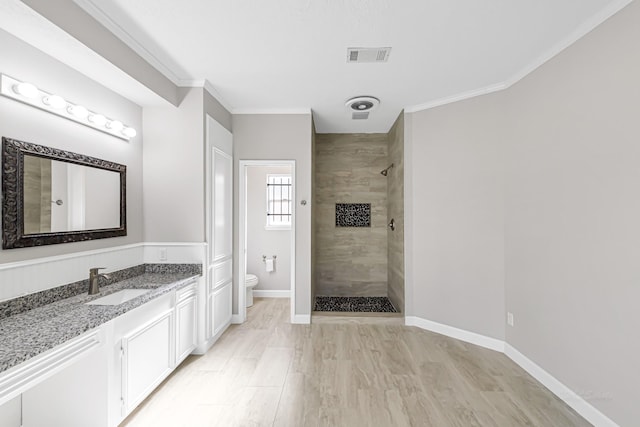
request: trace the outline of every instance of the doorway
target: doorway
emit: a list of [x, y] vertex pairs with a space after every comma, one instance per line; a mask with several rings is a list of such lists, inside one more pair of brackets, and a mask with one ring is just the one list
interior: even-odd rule
[[[295, 160], [239, 160], [239, 257], [237, 277], [239, 285], [238, 298], [238, 312], [241, 322], [247, 321], [247, 306], [252, 293], [258, 296], [279, 297], [290, 297], [291, 318], [293, 322], [295, 306]], [[254, 287], [247, 291], [247, 277]]]

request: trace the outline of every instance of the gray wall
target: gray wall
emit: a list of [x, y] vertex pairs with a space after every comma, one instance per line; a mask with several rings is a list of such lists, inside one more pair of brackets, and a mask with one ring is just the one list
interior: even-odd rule
[[138, 136], [127, 142], [83, 125], [4, 97], [0, 97], [0, 135], [16, 139], [75, 152], [127, 165], [127, 219], [128, 235], [123, 237], [22, 249], [0, 250], [0, 263], [31, 259], [142, 242], [142, 145], [143, 133], [141, 108], [47, 55], [0, 29], [0, 43], [2, 50], [0, 57], [0, 71], [12, 77], [32, 83], [46, 91], [60, 94], [70, 101], [81, 104], [108, 117], [115, 117], [138, 130]]
[[387, 229], [387, 276], [388, 296], [397, 310], [405, 312], [404, 279], [404, 113], [401, 113], [388, 133], [388, 163], [395, 166], [388, 171], [387, 180], [387, 225], [393, 218], [395, 225], [395, 230]]
[[[635, 425], [640, 417], [637, 401], [640, 372], [636, 367], [640, 346], [635, 327], [640, 324], [639, 285], [640, 200], [638, 193], [640, 154], [638, 112], [640, 61], [640, 4], [636, 1], [508, 90], [406, 116], [407, 204], [407, 295], [410, 314], [505, 340], [619, 425]], [[514, 313], [514, 327], [503, 328], [505, 311]]]
[[[388, 134], [316, 134], [314, 159], [315, 173], [314, 201], [315, 205], [315, 268], [316, 294], [330, 296], [387, 296], [387, 179], [379, 173], [388, 166]], [[371, 227], [336, 227], [335, 218], [335, 203], [371, 203]]]
[[311, 191], [312, 191], [311, 212], [311, 287], [310, 292], [312, 304], [313, 306], [315, 304], [316, 290], [316, 245], [315, 241], [316, 229], [317, 208], [315, 202], [316, 181], [315, 168], [315, 159], [316, 139], [317, 135], [313, 118], [312, 116], [311, 129], [312, 159], [311, 164], [312, 186]]
[[[267, 209], [266, 196], [267, 174], [291, 174], [291, 167], [273, 167], [251, 166], [247, 171], [246, 189], [247, 193], [247, 203], [246, 207], [247, 213], [247, 272], [256, 275], [260, 281], [255, 290], [289, 290], [291, 285], [290, 281], [291, 271], [291, 230], [267, 230], [265, 226]], [[266, 272], [266, 266], [263, 260], [263, 254], [270, 258], [275, 254], [274, 272]]]
[[[296, 302], [295, 313], [299, 315], [309, 315], [311, 306], [311, 191], [312, 127], [310, 114], [269, 114], [257, 115], [233, 115], [234, 151], [234, 212], [238, 212], [238, 160], [296, 160], [296, 240], [295, 244], [296, 294]], [[238, 263], [238, 225], [234, 224], [234, 262]], [[234, 278], [234, 313], [237, 313], [237, 278]], [[306, 207], [299, 204], [303, 200], [307, 201]], [[236, 264], [233, 271], [237, 271]]]
[[407, 252], [412, 252], [411, 267], [413, 307], [407, 307], [407, 315], [419, 317], [500, 339], [504, 339], [504, 234], [503, 191], [503, 121], [502, 117], [504, 94], [499, 93], [412, 114], [412, 141], [405, 136], [412, 158], [412, 167], [406, 171], [413, 183], [412, 188], [407, 187], [405, 197], [412, 199], [411, 213], [414, 227], [406, 229], [413, 237], [406, 245]]
[[220, 103], [203, 88], [181, 88], [178, 93], [182, 103], [177, 107], [147, 107], [143, 110], [145, 135], [144, 150], [144, 239], [148, 242], [204, 242], [206, 238], [205, 233], [205, 197], [206, 115], [209, 115], [231, 132], [231, 115]]
[[622, 426], [637, 425], [640, 418], [638, 399], [640, 341], [637, 328], [640, 324], [640, 196], [640, 24], [640, 2], [634, 2], [508, 91], [507, 107], [508, 139], [505, 156], [506, 268], [506, 309], [515, 315], [515, 327], [507, 329], [507, 341]]
[[184, 89], [180, 107], [148, 107], [144, 109], [144, 126], [145, 136], [144, 159], [144, 239], [148, 242], [205, 242], [205, 198], [204, 181], [205, 163], [203, 93], [203, 88]]

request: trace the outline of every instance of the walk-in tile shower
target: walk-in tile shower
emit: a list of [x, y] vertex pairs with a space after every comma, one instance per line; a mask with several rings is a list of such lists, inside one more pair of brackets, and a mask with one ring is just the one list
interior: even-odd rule
[[404, 132], [403, 113], [387, 134], [314, 134], [313, 213], [313, 271], [314, 311], [355, 311], [382, 312], [404, 312], [404, 256], [403, 251], [404, 211], [403, 154]]

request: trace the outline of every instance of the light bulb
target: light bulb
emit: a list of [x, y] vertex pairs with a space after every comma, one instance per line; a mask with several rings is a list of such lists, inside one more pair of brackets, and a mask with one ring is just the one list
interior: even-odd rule
[[84, 107], [80, 105], [76, 105], [68, 107], [67, 111], [72, 115], [79, 119], [83, 119], [87, 117], [89, 113], [87, 109]]
[[134, 128], [130, 127], [126, 127], [122, 130], [122, 134], [127, 137], [130, 138], [132, 138], [136, 136], [137, 135], [137, 131]]
[[105, 125], [107, 121], [106, 117], [100, 114], [91, 114], [88, 116], [88, 120], [92, 123], [97, 126], [103, 126]]
[[44, 97], [43, 97], [42, 101], [44, 104], [49, 106], [55, 109], [60, 109], [64, 108], [67, 104], [65, 100], [61, 97], [57, 95], [48, 95]]
[[115, 120], [114, 121], [108, 122], [106, 125], [107, 128], [116, 132], [122, 130], [123, 126], [124, 126], [122, 122]]
[[25, 97], [30, 98], [34, 98], [38, 96], [39, 91], [35, 85], [29, 83], [23, 82], [13, 86], [14, 92]]

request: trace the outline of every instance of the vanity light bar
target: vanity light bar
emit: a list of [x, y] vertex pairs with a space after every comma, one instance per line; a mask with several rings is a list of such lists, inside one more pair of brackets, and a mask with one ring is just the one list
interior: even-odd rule
[[137, 132], [134, 128], [126, 126], [120, 121], [108, 118], [101, 114], [88, 110], [84, 106], [72, 103], [57, 95], [48, 93], [27, 82], [22, 82], [6, 75], [0, 73], [0, 86], [1, 94], [7, 97], [76, 122], [127, 141], [136, 136]]

